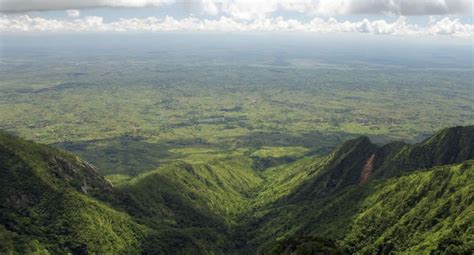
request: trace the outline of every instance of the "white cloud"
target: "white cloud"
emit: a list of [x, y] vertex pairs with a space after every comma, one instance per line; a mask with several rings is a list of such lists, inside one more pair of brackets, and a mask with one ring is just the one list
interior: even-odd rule
[[69, 17], [76, 18], [80, 16], [80, 11], [78, 10], [66, 10], [66, 13]]
[[444, 18], [434, 23], [429, 29], [429, 34], [451, 35], [463, 37], [470, 36], [474, 36], [474, 25], [470, 24], [462, 24], [459, 19], [456, 19]]
[[201, 6], [204, 12], [206, 13], [214, 16], [219, 14], [220, 11], [219, 10], [218, 4], [216, 1], [212, 0], [201, 0]]
[[278, 10], [278, 6], [276, 1], [266, 1], [244, 0], [237, 0], [233, 1], [228, 1], [222, 2], [222, 12], [223, 12], [235, 18], [248, 20], [253, 19], [258, 19], [263, 18], [274, 12]]
[[281, 17], [273, 18], [263, 18], [251, 21], [247, 21], [226, 17], [221, 17], [217, 19], [200, 19], [192, 17], [180, 19], [170, 17], [160, 18], [153, 17], [143, 18], [125, 18], [112, 22], [104, 22], [104, 18], [95, 16], [69, 20], [60, 20], [37, 17], [33, 18], [27, 15], [5, 15], [0, 18], [0, 33], [23, 32], [125, 32], [142, 31], [149, 32], [172, 31], [222, 31], [226, 32], [245, 31], [264, 31], [271, 32], [275, 31], [288, 32], [292, 31], [310, 33], [360, 33], [394, 35], [444, 35], [468, 37], [474, 37], [474, 25], [464, 24], [457, 19], [445, 18], [431, 24], [427, 28], [408, 23], [407, 19], [402, 17], [391, 23], [384, 20], [370, 21], [366, 19], [354, 22], [346, 21], [342, 22], [332, 18], [326, 19], [316, 18], [307, 22], [303, 22], [293, 19], [285, 19]]
[[99, 7], [146, 7], [150, 6], [159, 7], [165, 5], [171, 5], [177, 2], [191, 4], [196, 4], [200, 6], [203, 12], [213, 15], [223, 14], [242, 19], [251, 19], [265, 17], [278, 11], [287, 11], [304, 13], [309, 14], [325, 14], [329, 15], [346, 14], [391, 14], [407, 16], [414, 15], [427, 15], [472, 14], [474, 0], [40, 0], [2, 0], [0, 7], [0, 11], [7, 12], [16, 12], [38, 10], [77, 9]]

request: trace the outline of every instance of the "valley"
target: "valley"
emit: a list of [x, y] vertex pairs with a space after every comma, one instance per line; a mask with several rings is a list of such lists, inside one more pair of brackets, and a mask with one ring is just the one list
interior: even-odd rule
[[[412, 145], [396, 142], [380, 146], [373, 144], [366, 136], [344, 142], [328, 155], [307, 157], [293, 162], [257, 171], [253, 159], [238, 153], [213, 158], [199, 163], [173, 162], [129, 179], [111, 179], [112, 185], [98, 174], [95, 168], [72, 154], [47, 146], [23, 140], [7, 134], [1, 136], [1, 189], [2, 199], [1, 218], [3, 225], [1, 237], [4, 249], [20, 252], [127, 252], [159, 253], [245, 254], [257, 252], [272, 254], [292, 243], [316, 249], [330, 249], [330, 254], [387, 252], [456, 251], [460, 253], [468, 252], [474, 243], [472, 229], [473, 216], [474, 126], [446, 128], [423, 142]], [[50, 204], [59, 202], [55, 211], [45, 210]], [[365, 173], [368, 162], [373, 166], [370, 176]], [[66, 233], [59, 226], [70, 226]]]
[[[11, 53], [2, 56], [0, 94], [0, 128], [31, 140], [52, 145], [75, 153], [97, 166], [103, 175], [118, 174], [134, 176], [178, 159], [204, 158], [210, 154], [240, 151], [260, 157], [264, 167], [309, 156], [328, 153], [340, 143], [360, 135], [368, 135], [377, 143], [401, 140], [408, 142], [418, 142], [440, 129], [454, 125], [473, 125], [474, 93], [472, 89], [473, 72], [466, 65], [462, 52], [456, 55], [461, 68], [435, 70], [405, 62], [399, 63], [394, 59], [389, 64], [368, 68], [366, 64], [353, 63], [345, 58], [326, 61], [340, 61], [328, 66], [318, 66], [315, 61], [322, 56], [306, 56], [305, 66], [295, 60], [301, 53], [286, 50], [283, 44], [268, 52], [262, 51], [255, 56], [239, 50], [234, 53], [213, 49], [213, 44], [197, 49], [171, 45], [174, 41], [165, 41], [155, 46], [148, 46], [147, 50], [133, 49], [124, 53], [113, 47], [101, 55], [97, 53], [77, 54], [67, 51], [69, 46], [57, 46], [54, 51], [43, 48], [25, 51], [6, 44]], [[154, 47], [170, 47], [170, 52], [149, 53]], [[312, 50], [315, 46], [304, 46], [301, 50]], [[282, 51], [289, 56], [274, 55]], [[259, 44], [253, 51], [262, 50]], [[429, 64], [436, 67], [435, 59]], [[14, 72], [21, 67], [22, 73]], [[280, 62], [287, 62], [283, 68]]]
[[243, 33], [220, 34], [169, 33], [149, 34], [89, 34], [34, 36], [18, 35], [4, 37], [0, 45], [0, 254], [300, 254], [471, 254], [474, 249], [474, 98], [471, 43], [442, 40], [427, 43], [405, 38], [377, 39], [369, 35], [347, 36], [348, 43], [335, 36]]

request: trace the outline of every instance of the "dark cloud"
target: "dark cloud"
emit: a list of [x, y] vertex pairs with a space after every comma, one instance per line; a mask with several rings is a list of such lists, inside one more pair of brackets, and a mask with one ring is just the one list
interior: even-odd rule
[[360, 1], [350, 1], [348, 12], [354, 14], [385, 14], [389, 13], [399, 15], [409, 16], [416, 15], [438, 15], [461, 14], [467, 14], [472, 13], [473, 0], [362, 0]]
[[183, 9], [192, 12], [200, 12], [215, 15], [219, 14], [237, 17], [248, 17], [253, 18], [266, 16], [278, 11], [296, 11], [301, 13], [316, 14], [391, 14], [407, 16], [416, 15], [439, 15], [462, 14], [472, 14], [474, 0], [1, 0], [0, 11], [5, 12], [17, 12], [78, 9], [104, 7], [159, 7], [165, 5], [173, 5], [177, 8]]

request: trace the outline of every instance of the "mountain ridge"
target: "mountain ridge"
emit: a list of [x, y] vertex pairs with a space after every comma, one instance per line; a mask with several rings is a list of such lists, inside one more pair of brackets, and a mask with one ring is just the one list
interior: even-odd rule
[[[368, 137], [363, 136], [343, 143], [329, 155], [305, 158], [283, 165], [256, 171], [253, 160], [240, 155], [227, 156], [199, 163], [177, 162], [163, 165], [159, 168], [113, 186], [90, 164], [69, 153], [44, 145], [40, 145], [0, 132], [0, 202], [0, 242], [0, 252], [15, 251], [19, 253], [44, 251], [81, 253], [92, 252], [161, 253], [187, 253], [194, 251], [199, 254], [220, 253], [245, 254], [290, 249], [325, 249], [355, 253], [401, 251], [417, 251], [421, 249], [467, 251], [473, 242], [468, 238], [473, 199], [471, 195], [474, 151], [474, 126], [449, 128], [438, 132], [423, 142], [412, 145], [396, 142], [380, 146], [373, 144]], [[407, 235], [416, 234], [425, 238], [418, 241], [429, 246], [421, 246], [395, 235], [391, 228], [398, 228], [406, 226]], [[411, 222], [435, 226], [444, 231], [440, 238], [431, 237], [429, 228], [412, 227]], [[373, 214], [382, 207], [407, 221]], [[448, 212], [430, 214], [418, 206], [425, 203], [424, 207], [439, 212], [438, 206], [449, 208]], [[368, 219], [377, 219], [378, 229], [363, 230]], [[422, 192], [417, 189], [403, 190], [403, 185], [427, 187]], [[432, 197], [433, 204], [426, 204], [425, 197]], [[411, 197], [410, 204], [403, 200], [404, 196]], [[326, 242], [324, 238], [330, 238], [338, 242]], [[452, 201], [463, 201], [456, 207]], [[360, 238], [365, 235], [373, 243]], [[422, 212], [412, 216], [409, 211]], [[381, 200], [385, 195], [388, 205]], [[79, 222], [85, 222], [85, 227], [80, 227]], [[416, 219], [425, 214], [425, 220]], [[451, 226], [445, 222], [457, 222]], [[383, 235], [385, 239], [373, 239]]]

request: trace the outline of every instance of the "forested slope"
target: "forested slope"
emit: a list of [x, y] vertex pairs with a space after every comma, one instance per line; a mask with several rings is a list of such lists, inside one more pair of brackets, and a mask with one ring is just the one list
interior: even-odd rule
[[259, 251], [263, 254], [310, 254], [320, 252], [327, 254], [360, 253], [417, 252], [425, 251], [469, 254], [473, 249], [474, 195], [474, 126], [444, 129], [422, 143], [412, 145], [396, 142], [381, 146], [375, 145], [365, 136], [348, 141], [326, 156], [309, 157], [290, 163], [262, 170], [252, 157], [231, 153], [198, 162], [178, 161], [164, 164], [157, 169], [111, 184], [97, 173], [93, 166], [69, 153], [21, 139], [4, 133], [0, 133], [0, 251], [18, 253], [42, 252], [59, 253], [106, 253], [251, 254]]

